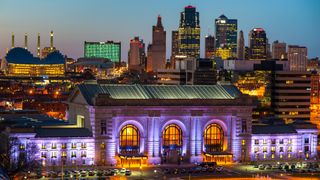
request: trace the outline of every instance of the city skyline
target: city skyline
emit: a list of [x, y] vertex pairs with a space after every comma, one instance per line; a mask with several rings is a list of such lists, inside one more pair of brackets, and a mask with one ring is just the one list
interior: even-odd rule
[[[146, 1], [130, 2], [118, 1], [112, 1], [97, 3], [89, 3], [85, 1], [77, 1], [77, 7], [73, 7], [73, 1], [63, 2], [64, 6], [60, 6], [60, 1], [44, 2], [37, 2], [37, 6], [33, 3], [21, 1], [19, 6], [14, 6], [15, 2], [5, 0], [0, 2], [0, 58], [4, 57], [6, 48], [10, 48], [11, 42], [11, 33], [15, 33], [15, 46], [24, 47], [24, 34], [28, 33], [29, 50], [36, 55], [37, 34], [40, 33], [41, 37], [41, 49], [50, 45], [50, 31], [53, 30], [55, 34], [54, 46], [64, 54], [76, 59], [83, 56], [84, 41], [121, 41], [122, 47], [122, 60], [127, 61], [130, 40], [135, 36], [139, 36], [147, 44], [151, 43], [152, 37], [152, 27], [157, 16], [161, 15], [163, 25], [167, 32], [166, 58], [169, 59], [171, 52], [171, 31], [178, 30], [180, 13], [186, 5], [192, 5], [196, 7], [200, 15], [201, 39], [201, 44], [200, 55], [204, 58], [204, 41], [205, 35], [209, 34], [214, 35], [215, 30], [213, 21], [223, 13], [229, 18], [238, 20], [238, 31], [243, 30], [244, 34], [245, 44], [248, 45], [248, 34], [251, 29], [256, 27], [260, 27], [266, 30], [267, 35], [270, 44], [276, 40], [287, 43], [287, 45], [295, 45], [306, 46], [308, 49], [309, 59], [319, 55], [320, 39], [313, 37], [317, 37], [317, 31], [320, 27], [320, 14], [316, 10], [320, 3], [314, 0], [304, 1], [271, 1], [259, 3], [263, 11], [252, 4], [250, 0], [240, 2], [228, 1], [221, 2], [217, 1], [209, 2], [187, 1], [171, 2], [167, 1], [163, 2], [150, 2]], [[242, 13], [249, 9], [251, 13]], [[149, 7], [144, 9], [140, 7]], [[21, 13], [12, 13], [16, 11]], [[282, 18], [277, 20], [278, 16]], [[282, 11], [285, 7], [286, 11]]]

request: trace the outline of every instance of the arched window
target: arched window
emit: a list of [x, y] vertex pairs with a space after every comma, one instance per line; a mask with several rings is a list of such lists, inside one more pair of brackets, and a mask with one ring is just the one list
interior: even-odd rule
[[174, 148], [178, 148], [182, 146], [182, 131], [180, 127], [178, 125], [174, 124], [169, 124], [171, 125], [166, 126], [163, 132], [163, 137], [162, 135], [163, 141], [163, 147], [166, 148], [170, 148], [170, 149]]
[[209, 124], [205, 130], [204, 134], [204, 138], [205, 150], [207, 153], [214, 152], [219, 152], [223, 151], [223, 148], [224, 136], [222, 128], [217, 124]]
[[120, 136], [120, 153], [126, 154], [130, 154], [139, 153], [140, 145], [140, 134], [138, 129], [136, 126], [129, 124], [130, 125], [126, 125], [121, 129]]

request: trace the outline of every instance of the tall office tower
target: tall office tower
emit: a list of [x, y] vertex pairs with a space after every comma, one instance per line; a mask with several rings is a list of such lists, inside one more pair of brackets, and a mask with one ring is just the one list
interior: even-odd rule
[[215, 33], [216, 41], [216, 48], [231, 48], [232, 56], [233, 57], [237, 57], [237, 19], [229, 19], [224, 15], [223, 14], [216, 19], [215, 20], [215, 25], [216, 35]]
[[15, 46], [15, 38], [14, 33], [12, 33], [11, 44], [12, 42], [11, 48], [14, 48]]
[[27, 49], [28, 49], [28, 37], [27, 33], [25, 33], [24, 40], [24, 48]]
[[84, 56], [88, 58], [92, 57], [93, 58], [105, 58], [109, 59], [113, 62], [116, 63], [120, 63], [121, 59], [121, 42], [115, 42], [111, 41], [103, 42], [86, 42], [85, 40], [84, 45]]
[[250, 56], [250, 60], [265, 60], [267, 57], [267, 40], [266, 33], [263, 28], [255, 28], [251, 30], [249, 34], [249, 40]]
[[215, 40], [214, 36], [210, 35], [209, 35], [205, 37], [205, 58], [212, 58], [214, 57], [215, 47]]
[[179, 36], [179, 55], [183, 55], [192, 58], [199, 58], [200, 54], [200, 29], [199, 12], [196, 11], [196, 7], [190, 6], [185, 6], [183, 13], [182, 11], [180, 15]]
[[128, 68], [129, 70], [140, 71], [144, 69], [145, 65], [145, 45], [143, 42], [143, 40], [140, 40], [139, 37], [134, 37], [134, 39], [131, 39], [130, 42], [130, 48], [128, 54]]
[[39, 59], [41, 55], [40, 52], [40, 33], [38, 33], [37, 44], [37, 57], [39, 57]]
[[170, 62], [171, 68], [174, 68], [175, 61], [175, 57], [179, 54], [179, 31], [172, 31], [172, 35], [171, 50], [171, 55]]
[[53, 44], [53, 37], [54, 35], [52, 30], [50, 33], [50, 48], [52, 52], [54, 47]]
[[293, 45], [289, 45], [288, 48], [288, 58], [290, 69], [290, 71], [306, 71], [307, 69], [307, 64], [308, 60], [307, 55], [307, 48], [302, 46]]
[[246, 59], [245, 58], [245, 42], [244, 37], [242, 29], [239, 34], [237, 49], [237, 59], [242, 60]]
[[277, 40], [273, 42], [272, 45], [272, 59], [280, 59], [278, 60], [286, 59], [286, 43], [282, 42], [282, 43]]
[[272, 85], [272, 89], [271, 104], [273, 109], [276, 116], [283, 119], [286, 123], [290, 123], [296, 120], [300, 120], [309, 121], [310, 119], [310, 99], [311, 77], [311, 73], [306, 71], [302, 72], [294, 71], [276, 71], [274, 75]]
[[159, 69], [164, 69], [166, 64], [166, 31], [164, 31], [164, 28], [162, 24], [161, 16], [158, 16], [156, 26], [153, 26], [152, 29], [152, 43], [149, 47], [148, 45], [148, 53], [150, 53], [152, 53], [150, 55], [148, 54], [147, 65], [147, 72], [155, 72]]

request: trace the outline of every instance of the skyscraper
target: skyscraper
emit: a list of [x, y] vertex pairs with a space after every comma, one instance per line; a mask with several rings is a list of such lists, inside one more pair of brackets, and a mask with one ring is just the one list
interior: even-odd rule
[[255, 28], [251, 30], [249, 34], [249, 40], [250, 56], [250, 60], [265, 60], [267, 57], [267, 40], [266, 33], [263, 28]]
[[239, 34], [237, 49], [237, 59], [242, 60], [246, 59], [245, 58], [245, 44], [244, 37], [242, 29]]
[[275, 59], [286, 59], [286, 43], [282, 42], [282, 43], [277, 40], [278, 41], [274, 41], [272, 45], [272, 58]]
[[175, 58], [177, 54], [178, 56], [179, 52], [179, 31], [172, 31], [172, 40], [171, 44], [172, 42], [171, 47], [171, 58], [170, 62], [171, 68], [173, 68], [175, 63]]
[[216, 35], [215, 33], [216, 41], [216, 48], [231, 48], [232, 53], [232, 57], [236, 57], [237, 55], [237, 19], [229, 19], [224, 15], [223, 14], [216, 19], [215, 20], [215, 25]]
[[307, 53], [307, 48], [302, 46], [293, 45], [289, 45], [288, 48], [288, 58], [290, 69], [290, 71], [306, 71], [307, 69], [307, 60], [308, 62]]
[[308, 121], [310, 120], [310, 100], [311, 78], [311, 72], [285, 71], [275, 71], [272, 84], [273, 86], [271, 100], [271, 104], [274, 111], [275, 116], [283, 119], [287, 123], [291, 123], [297, 120], [301, 120]]
[[115, 42], [111, 41], [103, 42], [86, 42], [85, 40], [84, 45], [84, 56], [88, 58], [92, 57], [99, 58], [105, 58], [109, 59], [113, 62], [116, 63], [120, 63], [121, 59], [121, 42]]
[[[147, 71], [150, 72], [154, 72], [158, 70], [159, 69], [164, 69], [166, 64], [166, 31], [164, 31], [164, 26], [163, 28], [161, 16], [158, 16], [156, 26], [153, 26], [152, 29], [152, 44], [148, 46], [148, 52], [147, 67]], [[151, 53], [150, 55], [148, 54]]]
[[185, 6], [183, 13], [182, 11], [180, 15], [179, 36], [179, 55], [184, 55], [188, 57], [192, 57], [197, 58], [200, 56], [200, 29], [199, 12], [196, 11], [196, 7], [192, 6]]
[[144, 41], [138, 38], [140, 37], [134, 37], [134, 39], [131, 39], [130, 42], [130, 48], [128, 54], [128, 66], [129, 70], [131, 70], [140, 71], [144, 69], [145, 65], [145, 44], [142, 42]]
[[210, 35], [209, 35], [205, 37], [205, 58], [212, 58], [214, 57], [215, 47], [215, 40], [214, 36]]

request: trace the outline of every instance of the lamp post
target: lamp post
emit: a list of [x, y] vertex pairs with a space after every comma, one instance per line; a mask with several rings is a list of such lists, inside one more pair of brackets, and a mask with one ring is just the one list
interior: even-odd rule
[[157, 170], [155, 168], [154, 172], [155, 174], [155, 178], [157, 178]]

